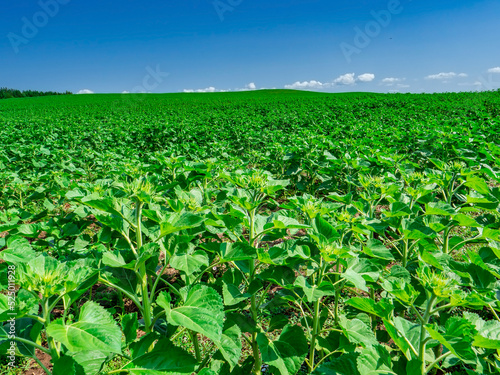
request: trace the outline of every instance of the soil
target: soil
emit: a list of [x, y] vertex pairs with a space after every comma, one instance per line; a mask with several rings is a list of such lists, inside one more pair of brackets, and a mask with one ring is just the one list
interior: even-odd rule
[[[37, 357], [40, 361], [47, 369], [52, 370], [51, 356], [37, 349], [36, 350], [36, 355]], [[46, 375], [45, 371], [40, 367], [36, 361], [32, 360], [30, 365], [30, 369], [25, 372], [25, 375]]]

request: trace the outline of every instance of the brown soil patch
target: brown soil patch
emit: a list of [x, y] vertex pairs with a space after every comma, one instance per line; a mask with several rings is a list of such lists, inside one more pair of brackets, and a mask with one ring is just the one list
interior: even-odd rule
[[[37, 349], [36, 350], [36, 355], [37, 357], [40, 361], [47, 369], [52, 370], [51, 356]], [[30, 365], [30, 369], [25, 372], [25, 375], [46, 375], [46, 372], [40, 367], [36, 361], [32, 360]]]

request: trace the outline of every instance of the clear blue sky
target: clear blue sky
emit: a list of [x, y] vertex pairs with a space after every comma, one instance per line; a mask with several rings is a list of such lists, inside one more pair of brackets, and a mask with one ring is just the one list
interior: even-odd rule
[[348, 0], [141, 0], [19, 0], [11, 1], [3, 0], [0, 21], [0, 86], [22, 89], [69, 91], [90, 90], [97, 93], [133, 91], [164, 92], [181, 92], [185, 90], [231, 90], [261, 88], [299, 88], [332, 92], [356, 91], [403, 92], [469, 91], [500, 88], [500, 39], [499, 34], [500, 4], [498, 0], [471, 1], [449, 0], [392, 0], [388, 1]]

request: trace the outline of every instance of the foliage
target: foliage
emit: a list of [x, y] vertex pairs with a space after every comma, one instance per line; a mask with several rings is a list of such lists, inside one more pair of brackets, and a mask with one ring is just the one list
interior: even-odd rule
[[276, 374], [498, 374], [500, 343], [499, 292], [500, 266], [499, 174], [500, 94], [496, 92], [423, 95], [342, 94], [332, 95], [299, 92], [263, 91], [206, 95], [109, 95], [63, 96], [0, 102], [0, 177], [0, 352], [8, 352], [12, 332], [9, 320], [15, 314], [16, 355], [37, 360], [36, 348], [52, 358], [52, 367], [43, 369], [52, 374]]

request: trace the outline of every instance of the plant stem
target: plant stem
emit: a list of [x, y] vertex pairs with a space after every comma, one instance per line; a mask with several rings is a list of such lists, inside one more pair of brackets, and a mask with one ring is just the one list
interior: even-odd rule
[[444, 233], [443, 251], [444, 254], [448, 254], [449, 252], [449, 233], [451, 229], [452, 228], [449, 227], [445, 228]]
[[[255, 331], [252, 335], [252, 348], [253, 356], [255, 361], [253, 371], [254, 375], [260, 375], [262, 366], [257, 340], [257, 334]], [[255, 213], [255, 209], [248, 211], [249, 227], [249, 242], [252, 247], [254, 244], [255, 226], [254, 221]], [[251, 297], [251, 311], [252, 317], [255, 323], [257, 323], [258, 317], [257, 305], [256, 300], [256, 296], [254, 293]], [[253, 259], [249, 259], [249, 285], [254, 281], [255, 271], [255, 264]]]
[[32, 358], [36, 361], [41, 368], [49, 375], [52, 375], [52, 372], [49, 370], [48, 370], [46, 366], [44, 366], [42, 362], [38, 359], [36, 355], [35, 354]]
[[408, 260], [409, 253], [409, 249], [408, 240], [404, 240], [404, 245], [403, 254], [402, 265], [405, 269], [406, 268]]
[[[49, 308], [49, 299], [45, 297], [42, 302], [42, 312], [43, 318], [45, 321], [45, 330], [47, 327], [50, 323], [50, 314], [51, 310]], [[59, 352], [58, 352], [56, 344], [53, 338], [54, 337], [48, 336], [47, 339], [47, 343], [53, 360], [59, 359]]]
[[315, 350], [315, 343], [318, 335], [319, 325], [319, 311], [321, 300], [322, 299], [318, 298], [314, 305], [313, 329], [311, 340], [309, 358], [309, 363], [310, 371], [312, 372], [314, 368]]
[[196, 359], [199, 364], [202, 360], [199, 343], [198, 337], [196, 332], [190, 330], [189, 333], [194, 346], [195, 354]]
[[[146, 267], [144, 263], [139, 267], [139, 273], [141, 277], [140, 281], [141, 283], [141, 292], [143, 311], [143, 316], [145, 327], [145, 333], [147, 334], [151, 332], [151, 303], [149, 294], [148, 283], [148, 279]], [[142, 209], [144, 204], [140, 201], [136, 201], [136, 244], [138, 252], [139, 252], [142, 246]]]
[[421, 323], [419, 351], [419, 358], [422, 364], [421, 370], [423, 375], [427, 374], [425, 363], [425, 355], [426, 345], [427, 341], [425, 339], [425, 335], [426, 331], [425, 327], [428, 323], [430, 318], [434, 303], [437, 297], [431, 291], [431, 296], [428, 302], [425, 313], [423, 319]]

